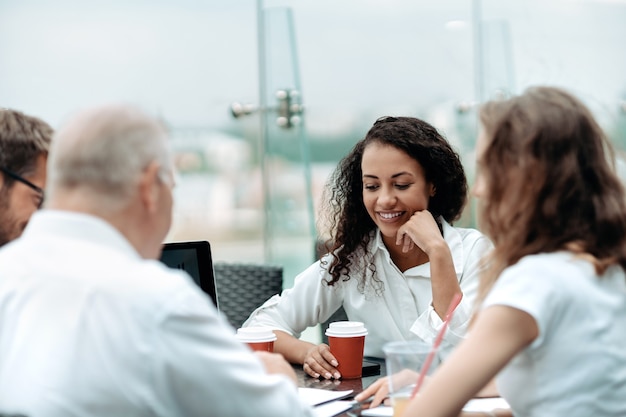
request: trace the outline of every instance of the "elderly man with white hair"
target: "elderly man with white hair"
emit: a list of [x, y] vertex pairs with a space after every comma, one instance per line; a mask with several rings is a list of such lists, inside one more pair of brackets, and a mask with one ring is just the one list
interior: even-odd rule
[[0, 411], [40, 417], [133, 416], [310, 416], [312, 410], [299, 400], [293, 368], [278, 354], [255, 354], [235, 339], [233, 330], [218, 314], [210, 300], [184, 272], [168, 269], [156, 260], [171, 223], [173, 178], [166, 133], [160, 123], [134, 107], [126, 105], [109, 105], [80, 112], [56, 133], [49, 155], [47, 200], [44, 209], [34, 214], [23, 235], [0, 250]]

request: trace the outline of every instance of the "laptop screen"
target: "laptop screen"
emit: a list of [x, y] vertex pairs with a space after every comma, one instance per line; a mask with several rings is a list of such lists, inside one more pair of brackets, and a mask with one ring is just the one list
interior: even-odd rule
[[210, 245], [208, 241], [191, 241], [189, 242], [182, 242], [164, 243], [162, 251], [160, 261], [171, 268], [183, 270], [188, 273], [203, 291], [210, 296], [215, 306], [218, 307], [215, 280]]

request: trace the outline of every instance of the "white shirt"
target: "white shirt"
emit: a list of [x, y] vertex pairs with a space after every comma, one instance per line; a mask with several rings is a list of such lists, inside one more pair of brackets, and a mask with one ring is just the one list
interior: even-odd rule
[[22, 237], [0, 249], [0, 410], [38, 417], [139, 416], [310, 416], [310, 410], [300, 402], [295, 385], [283, 376], [266, 374], [261, 363], [248, 349], [234, 338], [234, 330], [220, 317], [209, 299], [185, 273], [168, 269], [157, 261], [143, 260], [118, 231], [100, 219], [75, 213], [45, 210], [34, 215]]
[[[325, 267], [318, 260], [294, 279], [294, 286], [271, 298], [251, 314], [243, 326], [265, 326], [284, 331], [298, 338], [307, 327], [325, 322], [342, 304], [350, 320], [364, 322], [367, 329], [364, 352], [365, 356], [384, 357], [382, 347], [388, 341], [422, 339], [428, 342], [433, 342], [443, 322], [432, 307], [432, 292], [430, 276], [430, 262], [409, 269], [403, 273], [394, 264], [377, 230], [367, 250], [373, 253], [377, 276], [384, 284], [384, 291], [378, 295], [370, 286], [363, 291], [358, 288], [358, 278], [364, 272], [353, 267], [350, 280], [337, 282], [332, 288], [323, 282], [330, 280], [330, 275]], [[492, 246], [489, 240], [477, 230], [453, 227], [443, 221], [443, 236], [450, 249], [456, 273], [464, 296], [455, 313], [443, 340], [440, 351], [443, 358], [464, 336], [469, 322], [478, 285], [479, 265], [480, 259]], [[325, 260], [330, 263], [330, 257], [326, 254]]]
[[532, 344], [519, 354], [501, 371], [496, 380], [500, 393], [509, 403], [516, 417], [621, 417], [626, 416], [626, 276], [620, 267], [612, 267], [601, 277], [597, 276], [592, 265], [568, 252], [527, 256], [504, 271], [485, 300], [484, 308], [493, 305], [506, 305], [525, 311], [535, 319], [540, 333]]

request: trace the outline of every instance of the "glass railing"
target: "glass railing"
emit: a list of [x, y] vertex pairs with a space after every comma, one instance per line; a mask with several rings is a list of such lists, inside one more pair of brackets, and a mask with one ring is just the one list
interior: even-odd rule
[[[19, 109], [42, 117], [57, 127], [69, 113], [82, 106], [116, 100], [132, 101], [159, 115], [170, 125], [178, 170], [174, 224], [168, 240], [209, 239], [217, 260], [275, 262], [285, 266], [285, 285], [290, 285], [295, 275], [314, 260], [316, 212], [325, 181], [337, 162], [381, 115], [410, 115], [424, 118], [439, 128], [460, 152], [471, 183], [473, 179], [473, 153], [476, 135], [476, 108], [482, 100], [519, 93], [531, 84], [559, 85], [576, 93], [590, 106], [620, 153], [626, 151], [626, 56], [622, 51], [626, 32], [626, 2], [592, 0], [454, 0], [439, 2], [424, 0], [332, 0], [205, 2], [110, 1], [96, 9], [77, 0], [56, 1], [1, 2], [0, 7], [0, 105]], [[475, 225], [473, 204], [469, 204], [459, 225]], [[242, 117], [234, 118], [229, 109], [234, 101], [245, 103], [236, 109]]]

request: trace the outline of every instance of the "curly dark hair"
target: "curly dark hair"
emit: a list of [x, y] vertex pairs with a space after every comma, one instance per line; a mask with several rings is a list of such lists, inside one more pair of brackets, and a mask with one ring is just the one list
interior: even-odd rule
[[[373, 236], [372, 231], [376, 229], [376, 225], [369, 215], [363, 202], [363, 188], [361, 162], [365, 148], [373, 143], [390, 145], [404, 152], [417, 161], [423, 168], [426, 180], [434, 185], [437, 193], [430, 199], [428, 209], [436, 219], [440, 216], [451, 224], [460, 217], [467, 200], [468, 188], [464, 169], [458, 154], [441, 134], [431, 125], [422, 120], [411, 117], [384, 117], [377, 120], [367, 133], [339, 163], [328, 182], [325, 190], [323, 212], [329, 227], [330, 236], [326, 243], [326, 248], [332, 256], [328, 270], [332, 277], [327, 285], [333, 285], [341, 279], [345, 281], [350, 279], [351, 269], [366, 265], [370, 273], [361, 274], [359, 288], [363, 290], [367, 282], [367, 275], [372, 276], [374, 287], [382, 290], [382, 282], [377, 279], [372, 257], [366, 249]], [[360, 265], [354, 265], [358, 258]], [[358, 251], [358, 257], [353, 255]]]

